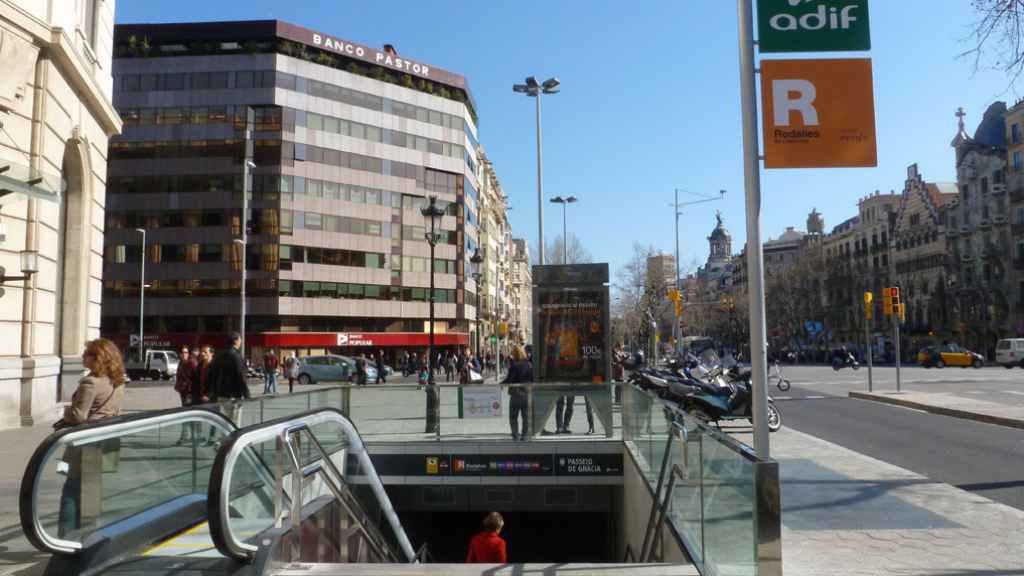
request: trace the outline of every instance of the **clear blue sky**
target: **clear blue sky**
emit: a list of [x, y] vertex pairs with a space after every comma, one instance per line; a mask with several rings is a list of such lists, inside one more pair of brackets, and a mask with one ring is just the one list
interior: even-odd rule
[[[467, 76], [480, 113], [480, 135], [514, 208], [511, 215], [515, 234], [535, 245], [537, 232], [533, 101], [511, 91], [511, 85], [528, 75], [560, 77], [563, 92], [544, 100], [545, 196], [574, 194], [582, 199], [569, 210], [569, 225], [598, 261], [609, 261], [615, 269], [627, 259], [634, 241], [673, 251], [672, 193], [675, 187], [702, 193], [728, 189], [725, 201], [694, 207], [681, 219], [682, 262], [707, 258], [707, 236], [714, 223], [714, 210], [722, 210], [737, 253], [745, 240], [735, 2], [726, 0], [665, 0], [628, 3], [608, 1], [398, 2], [384, 5], [371, 2], [249, 0], [245, 2], [182, 0], [166, 2], [119, 0], [117, 22], [155, 22], [278, 18], [371, 46], [392, 43], [409, 56]], [[970, 60], [956, 58], [964, 50], [974, 16], [965, 0], [872, 0], [871, 15], [879, 164], [875, 169], [850, 169], [763, 171], [763, 239], [778, 236], [788, 225], [803, 228], [807, 213], [816, 206], [830, 228], [856, 213], [857, 199], [876, 190], [902, 189], [907, 165], [917, 162], [926, 180], [955, 180], [951, 141], [956, 131], [955, 108], [964, 106], [971, 133], [989, 103], [997, 99], [1015, 101], [1004, 76], [991, 72], [973, 74]], [[547, 239], [561, 232], [560, 206], [545, 204]]]

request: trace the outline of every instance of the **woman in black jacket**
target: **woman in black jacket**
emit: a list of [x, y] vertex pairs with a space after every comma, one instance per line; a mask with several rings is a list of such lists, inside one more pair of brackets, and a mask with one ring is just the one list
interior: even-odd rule
[[[509, 391], [510, 402], [509, 419], [513, 441], [526, 441], [528, 436], [527, 427], [527, 391], [525, 387], [517, 386], [510, 386]], [[518, 384], [529, 383], [533, 381], [533, 368], [522, 346], [516, 346], [512, 349], [511, 356], [512, 363], [509, 367], [504, 384]], [[521, 428], [518, 424], [521, 417]]]

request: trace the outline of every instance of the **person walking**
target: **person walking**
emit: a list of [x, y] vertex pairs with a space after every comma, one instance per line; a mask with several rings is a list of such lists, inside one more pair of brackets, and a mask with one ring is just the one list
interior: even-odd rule
[[209, 368], [213, 358], [213, 353], [212, 349], [209, 345], [205, 345], [193, 350], [193, 356], [196, 361], [193, 378], [192, 395], [191, 401], [193, 405], [197, 405], [210, 402], [211, 398], [211, 394], [209, 391]]
[[264, 394], [271, 394], [276, 395], [277, 391], [277, 372], [279, 365], [279, 360], [273, 350], [268, 350], [263, 359], [264, 381]]
[[298, 360], [294, 351], [285, 359], [283, 368], [285, 377], [288, 379], [288, 388], [289, 394], [293, 394], [293, 389], [294, 383], [298, 377]]
[[[80, 380], [69, 405], [64, 409], [63, 416], [53, 425], [56, 430], [92, 421], [118, 416], [121, 412], [126, 380], [122, 356], [117, 347], [109, 339], [99, 338], [87, 343], [82, 355], [83, 364], [88, 374]], [[87, 450], [102, 450], [104, 460], [119, 449], [119, 440], [113, 439], [92, 446], [68, 447], [61, 459], [67, 466], [66, 479], [62, 488], [58, 513], [58, 536], [63, 537], [77, 531], [81, 525], [81, 507], [83, 475], [101, 473], [100, 469], [86, 471], [83, 466], [83, 453]], [[87, 478], [90, 484], [100, 479]]]
[[384, 350], [380, 350], [376, 360], [376, 366], [378, 377], [378, 383], [382, 384], [386, 383], [386, 378], [385, 369], [386, 367], [384, 359]]
[[[509, 421], [513, 441], [526, 441], [528, 437], [527, 411], [528, 407], [527, 392], [526, 388], [521, 386], [509, 386], [508, 391], [510, 400]], [[527, 358], [525, 350], [520, 346], [515, 346], [512, 350], [512, 363], [509, 367], [508, 372], [503, 384], [521, 384], [533, 382], [533, 366]]]
[[[183, 346], [179, 353], [179, 365], [176, 373], [174, 390], [179, 394], [182, 407], [193, 405], [193, 388], [198, 386], [195, 380], [197, 363], [197, 359], [192, 356], [190, 350], [187, 346]], [[193, 425], [182, 425], [179, 438], [177, 444], [182, 445], [189, 441], [189, 436], [194, 437], [193, 429]]]
[[239, 423], [241, 405], [237, 401], [251, 397], [246, 378], [245, 363], [241, 353], [241, 335], [234, 331], [230, 337], [231, 344], [230, 348], [216, 354], [209, 368], [209, 382], [210, 390], [219, 401], [232, 400], [236, 401], [229, 409], [228, 417], [237, 424]]
[[356, 372], [355, 376], [357, 385], [361, 386], [366, 384], [367, 378], [367, 360], [365, 355], [361, 354], [356, 359]]
[[506, 542], [500, 537], [500, 533], [503, 528], [504, 522], [502, 515], [497, 512], [491, 512], [483, 520], [483, 530], [471, 538], [467, 556], [466, 563], [507, 564], [507, 551]]

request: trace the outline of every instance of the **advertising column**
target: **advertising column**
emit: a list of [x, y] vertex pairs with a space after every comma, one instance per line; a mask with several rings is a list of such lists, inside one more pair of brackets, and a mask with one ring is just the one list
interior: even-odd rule
[[534, 266], [534, 311], [533, 352], [534, 380], [542, 386], [533, 393], [534, 432], [542, 432], [554, 409], [555, 415], [555, 433], [583, 432], [582, 425], [572, 426], [573, 416], [577, 403], [587, 410], [587, 433], [595, 432], [595, 414], [607, 436], [611, 434], [611, 398], [609, 385], [611, 372], [608, 263], [595, 264]]

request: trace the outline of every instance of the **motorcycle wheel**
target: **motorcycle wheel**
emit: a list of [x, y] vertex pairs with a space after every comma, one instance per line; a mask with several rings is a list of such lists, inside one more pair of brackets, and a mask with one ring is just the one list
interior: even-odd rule
[[834, 371], [838, 371], [837, 372], [841, 369], [841, 364], [837, 362], [833, 362], [832, 366]]
[[773, 404], [769, 403], [768, 406], [768, 428], [770, 432], [777, 432], [781, 427], [782, 423], [782, 419], [780, 411]]
[[854, 371], [859, 370], [860, 366], [858, 362], [857, 364], [856, 362], [852, 364], [852, 368]]
[[983, 367], [983, 363], [980, 359], [975, 359], [972, 364], [975, 369], [979, 369]]
[[789, 380], [780, 378], [778, 382], [777, 381], [777, 386], [780, 391], [789, 391], [791, 384]]

